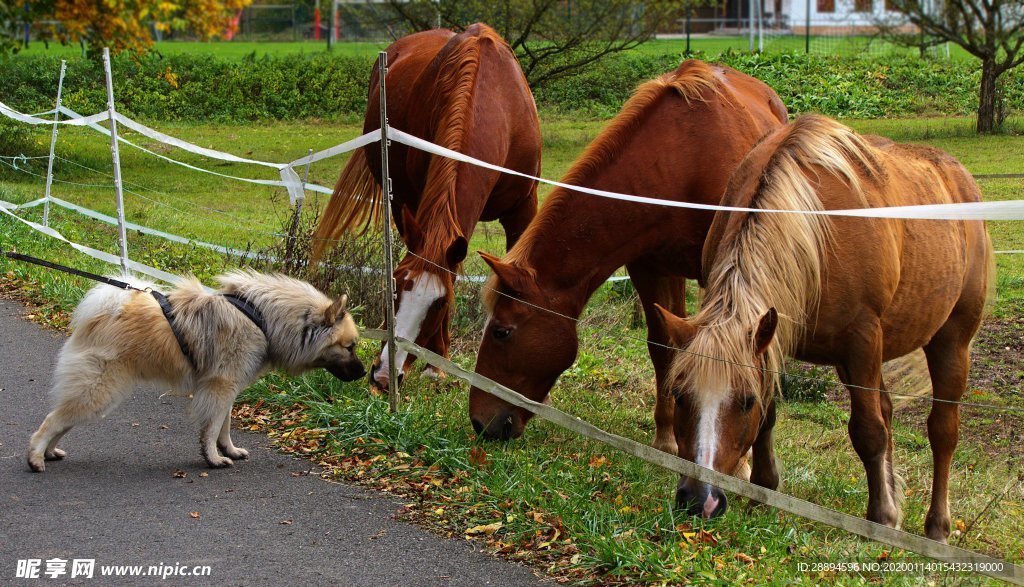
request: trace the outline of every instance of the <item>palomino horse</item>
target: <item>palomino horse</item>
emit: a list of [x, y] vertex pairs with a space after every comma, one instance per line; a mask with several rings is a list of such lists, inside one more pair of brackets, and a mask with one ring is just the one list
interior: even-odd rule
[[[495, 31], [480, 23], [457, 35], [447, 30], [426, 31], [401, 38], [388, 48], [387, 94], [389, 125], [454, 151], [535, 176], [539, 174], [541, 142], [535, 102], [514, 53]], [[504, 175], [393, 143], [389, 152], [394, 199], [393, 217], [409, 252], [397, 266], [396, 334], [447, 357], [449, 342], [449, 314], [453, 301], [454, 278], [466, 255], [467, 244], [478, 221], [498, 220], [505, 230], [507, 245], [511, 249], [537, 211], [536, 182], [512, 175]], [[378, 142], [355, 153], [343, 171], [315, 236], [314, 260], [342, 233], [374, 218], [381, 202], [380, 146]], [[378, 81], [376, 69], [370, 83], [369, 102], [363, 128], [368, 132], [380, 127]], [[370, 383], [386, 387], [388, 378], [388, 354], [385, 346], [370, 373]], [[396, 348], [396, 361], [401, 373], [410, 366], [413, 358]]]
[[[867, 519], [893, 527], [899, 524], [902, 490], [892, 468], [891, 399], [882, 386], [881, 364], [923, 347], [935, 398], [927, 424], [934, 468], [931, 505], [926, 520], [926, 536], [944, 542], [950, 530], [947, 490], [951, 459], [958, 440], [959, 400], [966, 387], [970, 343], [980, 324], [990, 284], [992, 252], [983, 222], [877, 219], [779, 213], [717, 213], [702, 253], [706, 291], [702, 310], [690, 320], [662, 314], [673, 345], [679, 348], [670, 377], [677, 395], [676, 434], [680, 456], [717, 471], [728, 471], [753, 447], [752, 482], [775, 489], [779, 481], [772, 445], [776, 392], [786, 356], [835, 367], [851, 398], [850, 438], [868, 473]], [[882, 138], [860, 136], [836, 122], [820, 116], [806, 116], [774, 132], [750, 152], [731, 179], [722, 205], [763, 209], [824, 210], [980, 201], [979, 191], [970, 174], [951, 156], [930, 147], [899, 145]], [[721, 490], [683, 477], [676, 500], [709, 518], [725, 510], [726, 500]]]
[[[560, 374], [574, 362], [578, 344], [575, 320], [594, 291], [618, 268], [626, 265], [648, 317], [650, 349], [660, 391], [670, 363], [666, 334], [654, 317], [656, 302], [683, 313], [685, 278], [700, 275], [700, 253], [712, 213], [603, 199], [557, 187], [523, 237], [503, 260], [484, 255], [495, 274], [483, 295], [490, 312], [475, 370], [539, 402], [544, 399]], [[760, 81], [729, 68], [688, 60], [673, 72], [641, 85], [619, 114], [577, 160], [563, 181], [568, 184], [677, 201], [717, 203], [735, 166], [761, 137], [787, 121], [787, 111], [776, 93]], [[470, 395], [470, 416], [475, 429], [492, 438], [519, 437], [531, 415], [475, 388]], [[674, 453], [673, 398], [657, 392], [655, 448]]]

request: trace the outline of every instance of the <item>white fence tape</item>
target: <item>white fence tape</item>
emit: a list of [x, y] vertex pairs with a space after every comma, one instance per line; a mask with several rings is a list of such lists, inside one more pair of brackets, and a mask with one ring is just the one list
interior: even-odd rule
[[46, 125], [61, 124], [71, 126], [88, 126], [109, 119], [109, 113], [105, 111], [89, 116], [60, 120], [55, 122], [53, 119], [45, 119], [35, 116], [23, 114], [11, 108], [0, 102], [0, 113], [11, 118], [28, 124], [39, 125]]
[[576, 186], [534, 176], [495, 165], [434, 144], [389, 126], [388, 138], [403, 144], [431, 153], [500, 172], [519, 176], [562, 188], [595, 196], [643, 204], [714, 211], [762, 213], [790, 213], [816, 215], [884, 218], [953, 220], [958, 219], [1003, 220], [1024, 220], [1024, 200], [955, 204], [885, 207], [862, 209], [830, 210], [821, 211], [760, 209], [684, 202], [645, 197]]
[[[89, 256], [113, 265], [121, 265], [120, 257], [69, 240], [56, 230], [22, 218], [13, 213], [9, 207], [18, 207], [10, 202], [0, 202], [0, 213], [5, 214], [37, 231], [64, 242], [73, 248]], [[182, 281], [181, 277], [128, 259], [127, 264], [128, 268], [137, 272], [171, 284], [176, 284]]]
[[[183, 244], [192, 244], [222, 253], [237, 256], [248, 256], [246, 252], [219, 245], [209, 243], [158, 230], [131, 222], [126, 220], [125, 225], [128, 229], [141, 233], [159, 237]], [[52, 203], [94, 219], [115, 226], [119, 224], [117, 218], [51, 196]]]
[[[1024, 220], [1024, 200], [952, 204], [924, 205], [817, 211], [760, 209], [674, 201], [575, 186], [501, 167], [437, 145], [389, 126], [388, 139], [437, 155], [500, 172], [515, 175], [586, 194], [635, 203], [712, 211], [760, 213], [785, 213], [874, 218], [953, 220]], [[272, 167], [280, 170], [282, 180], [271, 184], [266, 180], [255, 180], [256, 183], [283, 186], [288, 190], [292, 203], [303, 197], [303, 183], [293, 168], [325, 159], [378, 141], [379, 129], [336, 146], [285, 164], [267, 162], [235, 156], [229, 153], [201, 147], [156, 131], [120, 114], [116, 114], [117, 122], [154, 140], [197, 154], [216, 159]], [[94, 123], [107, 119], [106, 112], [87, 117], [76, 115], [60, 123], [103, 129]], [[53, 124], [54, 121], [22, 114], [0, 103], [0, 113], [33, 124]], [[306, 188], [322, 193], [332, 193], [328, 187], [307, 185]], [[161, 156], [165, 160], [201, 171], [208, 171]], [[61, 108], [65, 113], [72, 116], [72, 111]]]

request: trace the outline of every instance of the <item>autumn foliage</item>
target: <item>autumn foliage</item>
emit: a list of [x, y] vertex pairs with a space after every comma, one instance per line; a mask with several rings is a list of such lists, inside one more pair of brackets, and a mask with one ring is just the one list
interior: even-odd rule
[[52, 27], [49, 33], [62, 42], [85, 42], [91, 50], [106, 46], [116, 53], [126, 50], [141, 54], [153, 45], [153, 30], [163, 32], [180, 31], [205, 39], [217, 38], [233, 27], [232, 18], [253, 0], [47, 0], [32, 2], [30, 6], [36, 20], [58, 21], [61, 25]]

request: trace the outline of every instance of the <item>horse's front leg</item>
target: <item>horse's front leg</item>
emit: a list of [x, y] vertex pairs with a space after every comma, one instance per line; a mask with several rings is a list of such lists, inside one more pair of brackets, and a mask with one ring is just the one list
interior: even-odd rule
[[630, 266], [628, 270], [632, 281], [642, 303], [648, 327], [648, 350], [654, 367], [656, 378], [656, 400], [654, 417], [656, 429], [653, 447], [674, 455], [678, 454], [678, 450], [674, 426], [675, 422], [675, 399], [668, 376], [671, 365], [676, 352], [671, 346], [667, 332], [663, 327], [657, 310], [654, 305], [658, 304], [679, 316], [685, 316], [685, 279], [680, 277], [658, 276], [643, 268]]
[[776, 422], [776, 402], [773, 398], [767, 405], [764, 419], [752, 448], [752, 461], [750, 477], [750, 482], [760, 486], [775, 490], [779, 487], [780, 479], [777, 461], [774, 451], [773, 440], [773, 433]]
[[893, 473], [892, 456], [891, 408], [887, 397], [883, 399], [881, 390], [882, 336], [880, 327], [855, 333], [849, 345], [849, 353], [844, 363], [835, 367], [842, 382], [847, 386], [851, 400], [851, 416], [848, 428], [853, 447], [864, 464], [868, 482], [868, 496], [867, 519], [891, 527], [899, 526], [901, 515], [897, 493], [897, 480]]

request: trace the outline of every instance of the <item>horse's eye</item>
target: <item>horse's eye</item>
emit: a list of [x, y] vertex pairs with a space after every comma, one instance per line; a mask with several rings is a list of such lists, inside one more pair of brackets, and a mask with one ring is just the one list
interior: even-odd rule
[[499, 340], [504, 340], [510, 337], [512, 332], [512, 328], [497, 326], [492, 327], [492, 335], [494, 339]]
[[742, 398], [741, 405], [741, 409], [742, 413], [749, 413], [753, 408], [756, 403], [756, 397], [752, 394], [747, 394]]

